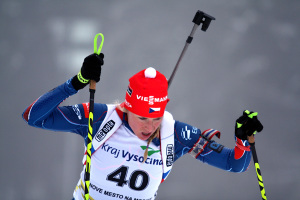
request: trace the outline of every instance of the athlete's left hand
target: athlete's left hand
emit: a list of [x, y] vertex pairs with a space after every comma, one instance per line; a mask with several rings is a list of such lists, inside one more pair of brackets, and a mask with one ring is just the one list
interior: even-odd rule
[[255, 132], [260, 132], [263, 130], [263, 126], [259, 120], [258, 121], [257, 114], [259, 113], [246, 110], [243, 113], [243, 115], [239, 117], [236, 121], [235, 128], [235, 136], [240, 139], [245, 140], [247, 140], [247, 136], [251, 136], [252, 135], [257, 133]]

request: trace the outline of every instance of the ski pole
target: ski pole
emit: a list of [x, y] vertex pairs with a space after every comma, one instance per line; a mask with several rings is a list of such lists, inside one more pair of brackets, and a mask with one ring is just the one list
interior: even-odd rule
[[[215, 20], [215, 18], [199, 10], [198, 10], [193, 20], [194, 24], [195, 23], [190, 34], [187, 39], [185, 45], [177, 62], [169, 79], [168, 80], [168, 85], [169, 89], [172, 82], [177, 70], [180, 63], [190, 43], [192, 42], [194, 33], [200, 24], [202, 23], [202, 27], [201, 30], [205, 32], [208, 28], [212, 20]], [[267, 200], [262, 177], [261, 174], [260, 166], [259, 165], [255, 147], [255, 142], [254, 137], [253, 135], [248, 138], [249, 145], [250, 144], [253, 157], [254, 164], [256, 169], [257, 176], [261, 192], [262, 200]], [[210, 141], [209, 139], [206, 140]]]
[[[90, 91], [89, 108], [89, 113], [88, 130], [87, 149], [86, 162], [85, 177], [85, 200], [89, 200], [89, 192], [90, 180], [91, 160], [91, 153], [92, 141], [93, 125], [93, 121], [94, 101], [94, 96], [96, 89], [96, 81], [92, 80], [90, 80], [89, 93]], [[104, 35], [101, 33], [99, 33], [95, 36], [94, 41], [94, 53], [98, 54], [98, 56], [101, 52], [104, 40]], [[97, 42], [98, 36], [101, 36], [102, 39], [101, 42], [100, 46], [97, 50]]]
[[184, 47], [177, 62], [169, 79], [168, 80], [168, 84], [169, 88], [175, 75], [178, 67], [189, 45], [192, 41], [193, 40], [193, 36], [196, 30], [201, 23], [202, 23], [201, 31], [206, 31], [208, 28], [212, 20], [215, 20], [215, 18], [199, 10], [198, 10], [195, 15], [193, 20], [194, 24], [194, 25], [190, 34], [187, 39]]
[[261, 194], [262, 198], [262, 200], [267, 200], [266, 194], [265, 191], [262, 177], [260, 168], [257, 155], [255, 147], [255, 140], [254, 135], [252, 135], [248, 137], [248, 141], [250, 145], [253, 158], [253, 160], [255, 167], [258, 181]]

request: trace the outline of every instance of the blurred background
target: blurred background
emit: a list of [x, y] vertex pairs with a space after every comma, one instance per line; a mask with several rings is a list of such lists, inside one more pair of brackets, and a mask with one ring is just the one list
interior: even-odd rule
[[[299, 122], [300, 124], [300, 78], [299, 59], [300, 45], [299, 38], [300, 30], [299, 19], [300, 0], [266, 0], [262, 1], [232, 0], [223, 1], [211, 0], [165, 0], [84, 1], [32, 0], [1, 0], [0, 5], [0, 78], [1, 101], [0, 142], [1, 153], [0, 188], [1, 199], [10, 200], [35, 200], [70, 199], [82, 168], [81, 162], [84, 150], [83, 139], [79, 136], [69, 133], [53, 132], [30, 127], [22, 120], [21, 115], [25, 108], [41, 95], [77, 74], [85, 57], [93, 52], [93, 40], [95, 35], [100, 32], [105, 36], [104, 46], [102, 51], [105, 55], [105, 64], [102, 71], [101, 81], [97, 85], [96, 102], [107, 103], [124, 99], [129, 77], [147, 67], [152, 66], [169, 77], [184, 46], [185, 41], [193, 26], [192, 20], [197, 10], [201, 10], [215, 17], [207, 31], [203, 32], [199, 27], [180, 65], [169, 92], [170, 103], [167, 108], [176, 119], [190, 124], [203, 130], [213, 128], [222, 131], [221, 139], [217, 141], [230, 148], [234, 148], [234, 127], [235, 121], [245, 109], [257, 111], [265, 129], [256, 136], [256, 148], [268, 199], [300, 199]], [[187, 155], [175, 162], [171, 175], [159, 188], [157, 199], [186, 200], [244, 199], [248, 200], [261, 199], [260, 192], [253, 162], [247, 172], [241, 174], [224, 171], [196, 161], [191, 156]], [[63, 105], [70, 105], [89, 101], [88, 89], [84, 89], [64, 102]]]

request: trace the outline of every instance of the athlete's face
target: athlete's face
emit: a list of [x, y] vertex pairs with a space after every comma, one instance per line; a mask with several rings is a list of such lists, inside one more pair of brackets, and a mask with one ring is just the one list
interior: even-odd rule
[[127, 115], [128, 117], [128, 121], [129, 125], [137, 137], [142, 140], [146, 140], [153, 134], [154, 134], [157, 129], [160, 125], [162, 121], [162, 117], [156, 118], [148, 118], [137, 115], [129, 111], [128, 111]]

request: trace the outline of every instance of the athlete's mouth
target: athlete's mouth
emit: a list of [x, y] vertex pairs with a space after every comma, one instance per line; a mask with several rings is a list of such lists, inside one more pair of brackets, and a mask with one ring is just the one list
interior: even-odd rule
[[146, 136], [150, 136], [152, 133], [151, 132], [149, 133], [142, 132], [142, 135]]

